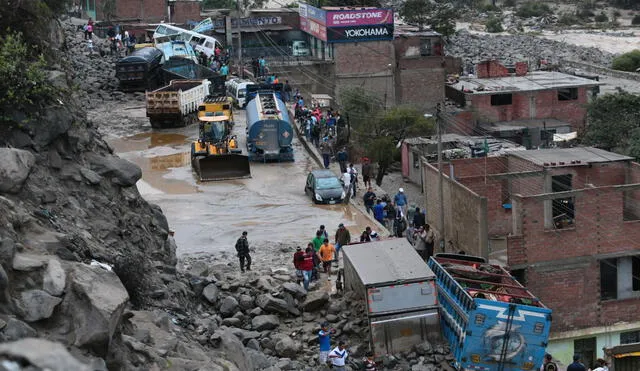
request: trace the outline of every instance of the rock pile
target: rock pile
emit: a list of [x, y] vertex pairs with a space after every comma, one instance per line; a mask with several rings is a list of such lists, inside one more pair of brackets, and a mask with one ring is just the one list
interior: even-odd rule
[[526, 35], [497, 35], [473, 34], [466, 31], [459, 31], [456, 35], [452, 36], [445, 48], [447, 54], [462, 58], [463, 66], [474, 65], [482, 61], [495, 58], [504, 64], [514, 64], [520, 61], [527, 61], [535, 65], [540, 60], [546, 60], [552, 63], [557, 63], [562, 59], [585, 62], [605, 67], [611, 67], [613, 55], [596, 48], [582, 47], [538, 37]]

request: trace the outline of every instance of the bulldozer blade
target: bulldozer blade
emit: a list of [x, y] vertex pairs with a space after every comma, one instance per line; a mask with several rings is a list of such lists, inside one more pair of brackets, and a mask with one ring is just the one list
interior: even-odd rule
[[192, 159], [192, 164], [201, 181], [216, 181], [251, 177], [249, 161], [247, 156], [236, 154], [223, 154], [219, 155], [213, 155]]

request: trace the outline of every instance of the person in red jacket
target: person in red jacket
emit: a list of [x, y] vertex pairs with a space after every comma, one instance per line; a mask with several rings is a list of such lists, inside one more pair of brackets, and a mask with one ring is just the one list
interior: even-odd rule
[[313, 248], [308, 246], [303, 256], [303, 259], [299, 266], [303, 274], [303, 285], [305, 290], [309, 291], [309, 283], [311, 279], [314, 266], [314, 257], [315, 253]]
[[305, 252], [302, 251], [301, 247], [297, 246], [295, 254], [294, 252], [293, 261], [293, 263], [296, 270], [296, 276], [298, 285], [303, 279], [303, 272], [301, 268], [301, 265], [304, 259]]

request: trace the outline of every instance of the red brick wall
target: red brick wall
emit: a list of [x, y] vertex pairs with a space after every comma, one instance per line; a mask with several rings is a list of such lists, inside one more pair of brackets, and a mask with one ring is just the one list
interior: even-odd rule
[[395, 65], [395, 58], [393, 45], [391, 41], [368, 41], [370, 42], [350, 43], [338, 43], [334, 44], [334, 58], [336, 71], [339, 71], [339, 75], [350, 74], [376, 74], [383, 73], [390, 70], [389, 63], [392, 69]]
[[200, 16], [201, 9], [201, 2], [197, 1], [175, 1], [173, 6], [171, 20], [172, 22], [181, 24], [190, 21], [201, 21], [201, 14]]
[[506, 163], [508, 159], [505, 157], [490, 157], [486, 158], [478, 158], [460, 159], [452, 160], [451, 163], [454, 168], [454, 177], [457, 179], [478, 176], [483, 176], [486, 174], [495, 174], [508, 172]]
[[420, 68], [414, 67], [412, 68], [403, 68], [396, 73], [397, 79], [396, 83], [398, 104], [408, 104], [426, 110], [433, 110], [437, 104], [444, 101], [444, 79], [445, 73], [443, 68]]
[[488, 61], [477, 64], [476, 69], [476, 73], [478, 78], [503, 77], [509, 76], [508, 70], [502, 65], [496, 61]]
[[140, 19], [144, 22], [158, 22], [166, 20], [167, 10], [166, 1], [162, 0], [141, 0], [137, 1], [121, 0], [116, 0], [116, 15], [118, 19]]

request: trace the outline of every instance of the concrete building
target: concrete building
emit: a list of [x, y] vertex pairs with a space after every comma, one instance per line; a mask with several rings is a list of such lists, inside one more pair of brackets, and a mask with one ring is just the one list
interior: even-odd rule
[[461, 77], [455, 82], [446, 86], [446, 96], [457, 104], [459, 108], [453, 114], [456, 123], [451, 130], [467, 135], [481, 132], [500, 138], [508, 139], [529, 148], [536, 148], [550, 140], [555, 133], [561, 134], [578, 131], [584, 128], [586, 117], [586, 105], [595, 90], [601, 83], [597, 81], [558, 72], [536, 71], [528, 71], [527, 63], [517, 63], [513, 69], [509, 69], [494, 61], [488, 61], [477, 65], [475, 77]]
[[[564, 363], [569, 363], [573, 353], [581, 353], [587, 363], [603, 356], [602, 349], [616, 346], [630, 339], [640, 339], [640, 227], [640, 166], [629, 157], [593, 148], [565, 148], [509, 152], [506, 156], [447, 161], [443, 184], [444, 218], [444, 237], [450, 249], [460, 249], [507, 264], [514, 275], [554, 311], [551, 340], [547, 350]], [[423, 160], [428, 222], [442, 230], [438, 224], [440, 215], [437, 167]]]
[[91, 17], [95, 20], [102, 21], [110, 20], [115, 22], [120, 21], [137, 21], [143, 23], [149, 23], [170, 22], [181, 24], [191, 21], [200, 21], [201, 1], [197, 0], [143, 0], [139, 1], [119, 0], [84, 0], [83, 5], [83, 11], [85, 16]]
[[444, 100], [444, 86], [445, 76], [448, 69], [455, 70], [461, 64], [457, 59], [444, 56], [441, 35], [432, 31], [420, 31], [416, 28], [394, 25], [394, 10], [368, 7], [331, 7], [317, 8], [300, 2], [300, 28], [307, 34], [313, 57], [317, 60], [330, 62], [333, 72], [328, 74], [333, 77], [331, 94], [339, 100], [340, 92], [350, 87], [360, 87], [380, 98], [383, 105], [387, 107], [403, 104], [409, 104], [428, 111]]

